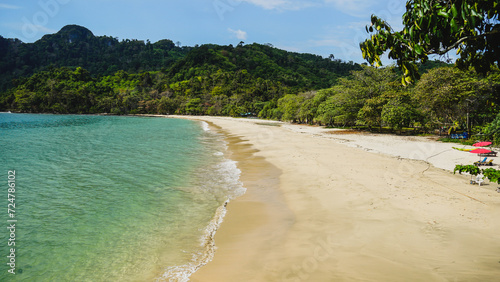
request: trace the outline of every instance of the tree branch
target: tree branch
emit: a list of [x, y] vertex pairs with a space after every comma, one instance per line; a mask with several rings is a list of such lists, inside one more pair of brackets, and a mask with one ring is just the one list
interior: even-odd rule
[[465, 41], [481, 37], [486, 37], [484, 36], [500, 33], [500, 30], [494, 29], [495, 30], [478, 35], [474, 36], [470, 36], [464, 37], [455, 42], [454, 44], [448, 47], [443, 50], [435, 50], [435, 54], [442, 55], [443, 55], [454, 49], [459, 45]]

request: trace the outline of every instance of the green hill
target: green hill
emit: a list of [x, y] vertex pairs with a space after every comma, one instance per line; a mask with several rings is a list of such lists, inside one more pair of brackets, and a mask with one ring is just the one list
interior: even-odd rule
[[[249, 45], [240, 44], [235, 47], [231, 46], [205, 45], [194, 49], [185, 57], [176, 62], [169, 71], [168, 75], [182, 80], [186, 80], [201, 73], [222, 70], [234, 72], [244, 70], [256, 78], [268, 79], [279, 82], [297, 91], [327, 88], [335, 84], [339, 77], [349, 76], [351, 71], [360, 69], [359, 65], [332, 60], [317, 55], [289, 52], [275, 48], [271, 46], [253, 43]], [[194, 67], [197, 72], [192, 72]]]
[[17, 39], [7, 39], [0, 36], [0, 92], [12, 87], [12, 79], [27, 77], [37, 72], [45, 70], [51, 67], [83, 67], [94, 75], [110, 75], [119, 70], [124, 70], [128, 72], [135, 72], [157, 70], [168, 67], [179, 59], [185, 56], [192, 48], [188, 47], [178, 47], [170, 40], [163, 40], [153, 43], [136, 40], [127, 40], [119, 41], [115, 38], [108, 36], [94, 36], [92, 32], [86, 28], [75, 25], [67, 25], [55, 34], [46, 35], [34, 43], [24, 43]]
[[292, 87], [319, 89], [333, 85], [338, 77], [348, 75], [350, 70], [359, 69], [359, 66], [337, 60], [326, 59], [316, 55], [287, 52], [270, 46], [257, 44], [232, 46], [203, 45], [199, 47], [182, 47], [167, 39], [154, 43], [128, 39], [120, 41], [116, 38], [108, 36], [96, 36], [87, 28], [75, 25], [64, 26], [58, 33], [46, 35], [34, 43], [24, 43], [17, 39], [7, 39], [0, 36], [0, 91], [4, 91], [13, 86], [12, 80], [33, 75], [34, 73], [56, 67], [81, 67], [87, 70], [94, 76], [111, 75], [120, 70], [130, 73], [137, 73], [147, 71], [163, 71], [180, 79], [189, 79], [193, 73], [192, 69], [211, 71], [221, 69], [227, 71], [246, 70], [257, 77], [272, 78]]
[[163, 40], [153, 43], [135, 40], [121, 40], [107, 36], [96, 36], [89, 30], [80, 26], [68, 25], [55, 34], [47, 35], [36, 42], [27, 44], [15, 39], [0, 38], [0, 94], [0, 110], [9, 110], [29, 112], [84, 113], [109, 112], [118, 113], [198, 113], [236, 115], [241, 112], [259, 112], [266, 102], [275, 101], [285, 94], [328, 88], [336, 84], [338, 79], [349, 76], [351, 71], [360, 69], [359, 65], [326, 58], [316, 55], [290, 52], [273, 47], [269, 44], [246, 44], [242, 42], [236, 46], [222, 46], [210, 44], [192, 47], [182, 47], [170, 40]]

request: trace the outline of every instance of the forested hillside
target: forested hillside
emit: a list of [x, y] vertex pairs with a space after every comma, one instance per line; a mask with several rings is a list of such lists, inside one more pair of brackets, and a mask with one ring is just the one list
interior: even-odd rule
[[120, 70], [124, 70], [128, 72], [135, 72], [166, 69], [179, 59], [185, 56], [192, 48], [188, 47], [180, 47], [170, 40], [163, 40], [153, 43], [136, 40], [127, 40], [119, 41], [115, 38], [108, 36], [94, 36], [92, 32], [84, 27], [73, 25], [63, 27], [57, 34], [46, 35], [35, 43], [23, 43], [16, 39], [7, 39], [0, 36], [0, 92], [12, 87], [12, 79], [29, 76], [39, 71], [45, 70], [50, 67], [82, 67], [95, 75], [110, 75]]
[[3, 93], [0, 98], [0, 110], [7, 110], [27, 112], [78, 113], [114, 113], [118, 114], [141, 113], [176, 113], [238, 115], [245, 112], [259, 113], [265, 102], [275, 101], [286, 94], [322, 89], [335, 85], [339, 78], [350, 76], [352, 70], [361, 70], [360, 65], [309, 54], [303, 54], [281, 50], [270, 45], [240, 43], [236, 46], [205, 45], [192, 47], [181, 47], [170, 40], [164, 40], [154, 43], [132, 40], [119, 41], [115, 38], [105, 36], [97, 37], [84, 27], [71, 25], [52, 35], [47, 35], [35, 43], [25, 44], [18, 40], [0, 38], [1, 59], [0, 68], [0, 80]]
[[80, 26], [68, 25], [55, 34], [47, 35], [36, 42], [27, 44], [15, 39], [7, 39], [0, 36], [0, 92], [13, 87], [12, 80], [30, 76], [40, 71], [61, 67], [82, 67], [96, 77], [111, 75], [121, 70], [131, 73], [151, 71], [162, 71], [178, 80], [187, 80], [192, 77], [219, 70], [232, 71], [245, 70], [256, 77], [267, 78], [280, 81], [288, 86], [298, 88], [312, 88], [331, 87], [338, 77], [349, 75], [350, 70], [360, 69], [356, 64], [327, 59], [316, 55], [289, 52], [266, 45], [254, 44], [250, 45], [238, 44], [235, 48], [231, 45], [227, 46], [207, 45], [191, 47], [181, 47], [179, 42], [175, 43], [167, 39], [154, 43], [135, 40], [121, 40], [108, 36], [94, 36], [90, 30]]
[[267, 79], [280, 82], [284, 85], [297, 91], [302, 90], [320, 89], [330, 87], [336, 83], [338, 78], [349, 76], [351, 70], [361, 70], [360, 66], [353, 63], [346, 63], [339, 60], [333, 60], [310, 54], [303, 54], [288, 52], [266, 45], [256, 44], [244, 45], [240, 43], [237, 47], [230, 46], [205, 45], [194, 49], [184, 58], [175, 63], [169, 71], [168, 76], [180, 80], [188, 80], [194, 76], [203, 75], [221, 70], [232, 72], [244, 70], [256, 78]]

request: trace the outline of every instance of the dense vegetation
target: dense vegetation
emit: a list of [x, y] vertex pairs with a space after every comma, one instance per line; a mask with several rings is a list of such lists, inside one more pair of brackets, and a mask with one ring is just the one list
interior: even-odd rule
[[467, 113], [472, 125], [483, 125], [491, 123], [486, 131], [497, 135], [498, 119], [492, 123], [500, 109], [500, 71], [496, 70], [487, 76], [480, 76], [473, 71], [463, 72], [451, 66], [435, 68], [424, 74], [414, 87], [403, 87], [398, 80], [398, 73], [391, 67], [379, 69], [367, 66], [352, 72], [350, 78], [340, 78], [335, 86], [317, 91], [309, 91], [284, 84], [279, 78], [271, 79], [256, 78], [246, 70], [224, 71], [220, 69], [210, 71], [215, 65], [205, 63], [200, 67], [192, 67], [189, 57], [175, 66], [188, 65], [172, 76], [161, 71], [130, 74], [124, 71], [118, 71], [114, 75], [95, 78], [85, 69], [55, 68], [37, 73], [9, 91], [0, 101], [8, 109], [25, 112], [81, 113], [148, 114], [201, 114], [239, 116], [244, 113], [253, 113], [259, 117], [305, 123], [317, 123], [332, 126], [353, 126], [360, 125], [375, 129], [388, 126], [398, 131], [405, 127], [420, 128], [426, 130], [444, 126], [462, 130], [466, 129]]
[[175, 43], [170, 40], [161, 40], [155, 43], [133, 40], [121, 40], [107, 36], [94, 36], [90, 30], [80, 26], [70, 25], [63, 28], [56, 34], [46, 35], [36, 43], [26, 44], [16, 39], [6, 39], [0, 36], [0, 92], [12, 87], [12, 80], [22, 77], [28, 77], [38, 72], [52, 68], [67, 67], [73, 68], [82, 67], [95, 76], [110, 76], [121, 70], [131, 73], [154, 71], [162, 71], [179, 81], [188, 80], [194, 76], [202, 76], [209, 72], [215, 72], [219, 69], [230, 72], [245, 70], [257, 78], [273, 79], [291, 87], [299, 89], [310, 88], [317, 89], [330, 86], [335, 82], [337, 77], [348, 75], [350, 70], [360, 68], [352, 63], [345, 63], [338, 60], [327, 59], [316, 55], [295, 53], [277, 49], [269, 45], [246, 45], [242, 42], [235, 47], [231, 45], [227, 46], [207, 45], [191, 47], [180, 47], [180, 42]]
[[[421, 79], [412, 87], [403, 87], [400, 83], [395, 69], [390, 67], [381, 69], [365, 66], [359, 71], [353, 71], [352, 79], [342, 78], [336, 86], [328, 89], [321, 90], [314, 94], [308, 93], [297, 95], [287, 95], [279, 99], [275, 108], [262, 112], [260, 116], [271, 118], [302, 122], [319, 122], [323, 124], [335, 126], [350, 126], [361, 125], [371, 128], [386, 126], [399, 130], [405, 127], [420, 128], [426, 130], [446, 126], [455, 130], [467, 128], [467, 114], [472, 125], [483, 125], [493, 121], [499, 111], [500, 95], [500, 73], [498, 69], [485, 76], [478, 75], [473, 70], [464, 72], [450, 66], [436, 68], [423, 75]], [[483, 129], [477, 128], [478, 132]]]
[[[417, 99], [427, 119], [438, 121], [451, 121], [455, 124], [450, 128], [458, 128], [463, 121], [464, 110], [467, 116], [472, 113], [473, 119], [472, 124], [465, 124], [467, 129], [473, 124], [476, 130], [487, 135], [480, 135], [500, 144], [500, 115], [495, 118], [495, 114], [498, 113], [498, 65], [500, 61], [500, 4], [496, 1], [472, 0], [468, 1], [454, 0], [435, 1], [419, 0], [407, 0], [406, 5], [406, 12], [402, 15], [403, 27], [402, 31], [396, 31], [383, 19], [375, 15], [371, 15], [371, 25], [365, 28], [371, 37], [360, 44], [363, 57], [372, 65], [381, 67], [381, 55], [387, 52], [389, 58], [395, 60], [403, 75], [402, 85], [418, 84], [414, 91], [426, 94], [430, 99]], [[430, 55], [447, 56], [451, 50], [460, 56], [456, 61], [456, 67], [464, 72], [460, 74], [455, 69], [456, 75], [450, 76], [444, 73], [447, 78], [458, 78], [460, 82], [446, 83], [451, 89], [434, 86], [430, 77], [417, 81], [421, 76], [416, 64], [426, 62]], [[435, 74], [442, 75], [443, 71]], [[481, 74], [482, 78], [475, 74]], [[474, 69], [474, 73], [469, 70]]]
[[341, 77], [350, 76], [350, 71], [361, 69], [359, 65], [314, 55], [289, 52], [275, 48], [270, 45], [252, 44], [246, 45], [242, 42], [236, 46], [207, 45], [191, 47], [180, 47], [169, 40], [162, 40], [156, 43], [125, 40], [121, 42], [111, 37], [96, 37], [86, 28], [72, 25], [65, 27], [56, 34], [46, 36], [32, 44], [24, 44], [17, 40], [0, 38], [1, 53], [0, 78], [4, 92], [0, 98], [0, 110], [10, 110], [28, 112], [89, 113], [109, 112], [118, 114], [141, 113], [177, 113], [238, 115], [243, 112], [258, 112], [261, 102], [276, 100], [285, 94], [331, 87]]
[[[195, 76], [187, 80], [176, 81], [171, 79], [161, 72], [147, 72], [136, 74], [130, 74], [124, 71], [118, 71], [114, 75], [97, 78], [92, 77], [89, 72], [81, 68], [74, 70], [67, 68], [55, 68], [50, 70], [40, 72], [25, 80], [18, 86], [7, 93], [0, 102], [15, 111], [28, 112], [77, 113], [103, 113], [126, 114], [148, 113], [171, 114], [211, 114], [238, 115], [242, 112], [251, 111], [254, 103], [264, 99], [272, 99], [272, 95], [279, 97], [287, 88], [277, 82], [261, 79], [255, 79], [245, 71], [231, 72], [218, 71], [202, 76]], [[225, 93], [230, 91], [235, 91], [229, 97]]]
[[429, 54], [444, 55], [453, 50], [460, 56], [455, 63], [462, 71], [473, 67], [475, 71], [484, 75], [500, 63], [500, 5], [498, 1], [478, 0], [445, 0], [439, 1], [417, 0], [407, 0], [406, 5], [406, 11], [403, 15], [403, 31], [396, 31], [384, 20], [374, 15], [371, 18], [371, 25], [367, 27], [367, 31], [371, 34], [370, 38], [360, 44], [363, 56], [371, 65], [380, 66], [381, 62], [380, 56], [387, 50], [389, 58], [394, 59], [403, 72], [402, 84], [414, 83], [419, 76], [415, 62], [427, 62]]
[[192, 48], [188, 47], [180, 47], [170, 40], [163, 40], [153, 43], [136, 40], [127, 40], [119, 41], [115, 38], [107, 36], [96, 37], [86, 28], [74, 25], [68, 25], [61, 29], [58, 33], [46, 35], [35, 43], [26, 44], [16, 39], [7, 39], [0, 36], [0, 91], [4, 91], [12, 86], [11, 81], [16, 78], [30, 76], [37, 72], [45, 70], [50, 67], [83, 67], [95, 75], [110, 75], [120, 70], [124, 70], [128, 72], [135, 72], [167, 68], [179, 59], [185, 56]]
[[[87, 29], [72, 26], [63, 28], [58, 34], [48, 36], [26, 48], [40, 51], [26, 52], [25, 58], [42, 56], [38, 44], [44, 46], [53, 39], [48, 52], [55, 52], [51, 59], [46, 59], [46, 63], [36, 62], [38, 71], [28, 77], [16, 76], [13, 86], [0, 95], [0, 110], [24, 112], [69, 113], [158, 114], [201, 114], [234, 116], [249, 115], [295, 122], [336, 126], [360, 126], [377, 131], [385, 127], [400, 132], [404, 127], [427, 131], [444, 126], [452, 130], [467, 130], [467, 117], [476, 130], [490, 135], [492, 139], [500, 139], [500, 107], [500, 70], [495, 66], [487, 74], [479, 74], [472, 70], [462, 71], [455, 67], [436, 62], [420, 65], [421, 79], [411, 86], [403, 86], [400, 82], [400, 71], [394, 67], [374, 68], [309, 54], [291, 53], [268, 45], [240, 43], [236, 46], [201, 45], [191, 48], [175, 46], [171, 41], [165, 40], [153, 44], [129, 41], [118, 42], [109, 37], [94, 37]], [[163, 54], [161, 60], [149, 54]], [[16, 62], [28, 62], [21, 59], [15, 53]], [[138, 45], [136, 49], [126, 49], [134, 44]], [[113, 51], [118, 46], [125, 49]], [[13, 65], [18, 70], [21, 63]], [[19, 41], [7, 40], [11, 44]], [[160, 43], [169, 47], [158, 47]], [[97, 54], [102, 54], [102, 62]], [[20, 69], [28, 69], [26, 64]], [[2, 79], [7, 76], [4, 71]]]

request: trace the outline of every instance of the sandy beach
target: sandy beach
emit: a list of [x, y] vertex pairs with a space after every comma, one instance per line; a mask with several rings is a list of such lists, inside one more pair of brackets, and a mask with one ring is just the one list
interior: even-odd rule
[[213, 128], [226, 134], [229, 145], [230, 158], [237, 161], [242, 172], [241, 179], [248, 193], [228, 203], [225, 219], [215, 236], [216, 251], [214, 259], [191, 276], [191, 281], [498, 281], [500, 273], [500, 193], [496, 192], [498, 185], [491, 183], [482, 186], [470, 185], [468, 175], [452, 175], [454, 164], [468, 164], [479, 159], [476, 155], [451, 149], [457, 144], [440, 143], [424, 137], [409, 137], [351, 134], [323, 128], [252, 119], [239, 119], [212, 117], [191, 117], [209, 123]]

